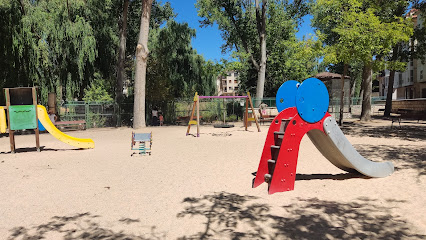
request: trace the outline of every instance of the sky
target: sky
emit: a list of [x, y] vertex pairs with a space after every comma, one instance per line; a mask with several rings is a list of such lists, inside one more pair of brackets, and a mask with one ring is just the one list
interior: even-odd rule
[[[176, 21], [181, 23], [183, 22], [187, 22], [191, 28], [196, 29], [196, 37], [192, 41], [193, 48], [195, 48], [199, 54], [203, 55], [206, 60], [210, 60], [219, 62], [221, 58], [231, 60], [230, 53], [222, 54], [220, 48], [224, 41], [222, 40], [221, 33], [216, 25], [211, 27], [207, 27], [201, 28], [199, 22], [201, 19], [197, 14], [197, 10], [194, 5], [196, 2], [196, 0], [168, 0], [171, 4], [172, 7], [177, 14]], [[296, 35], [301, 40], [303, 36], [314, 32], [310, 26], [310, 22], [311, 16], [307, 16], [304, 18], [304, 22]]]

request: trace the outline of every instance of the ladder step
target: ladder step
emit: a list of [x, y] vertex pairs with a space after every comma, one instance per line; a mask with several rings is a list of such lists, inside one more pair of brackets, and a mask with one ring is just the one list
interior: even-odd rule
[[197, 121], [195, 120], [191, 120], [190, 122], [189, 120], [189, 125], [197, 125]]
[[276, 164], [276, 160], [270, 159], [266, 162], [268, 162], [268, 173], [272, 175], [274, 172]]
[[275, 145], [271, 145], [271, 158], [273, 159], [277, 159], [278, 157], [278, 155], [280, 151], [280, 146]]
[[274, 141], [275, 145], [280, 146], [282, 143], [284, 137], [284, 133], [286, 132], [276, 131], [274, 133]]
[[247, 120], [252, 122], [255, 121], [255, 118], [247, 118]]

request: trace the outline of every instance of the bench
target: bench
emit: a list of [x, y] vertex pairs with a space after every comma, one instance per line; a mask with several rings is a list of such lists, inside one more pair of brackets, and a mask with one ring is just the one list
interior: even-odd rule
[[426, 117], [426, 112], [422, 111], [418, 111], [410, 109], [398, 109], [397, 112], [401, 114], [401, 118], [411, 120], [416, 120], [419, 122], [420, 120], [424, 120]]
[[78, 130], [82, 130], [86, 129], [86, 121], [84, 120], [76, 120], [74, 121], [58, 121], [54, 123], [53, 124], [58, 128], [62, 130], [64, 129], [77, 127]]
[[390, 114], [390, 118], [392, 122], [391, 124], [391, 128], [393, 128], [393, 124], [394, 122], [398, 122], [400, 128], [402, 126], [400, 125], [401, 119], [401, 114], [400, 114], [396, 112], [391, 112]]
[[261, 109], [258, 110], [260, 115], [259, 119], [260, 123], [270, 122], [274, 121], [272, 120], [277, 116], [275, 115], [263, 115]]
[[400, 127], [401, 118], [402, 119], [413, 120], [417, 120], [418, 123], [421, 120], [425, 120], [426, 118], [426, 112], [422, 111], [417, 111], [410, 109], [397, 109], [391, 111], [392, 125], [394, 124], [392, 123], [398, 121]]
[[[393, 123], [396, 122], [398, 122], [400, 127], [401, 115], [401, 114], [395, 111], [393, 112], [391, 111], [389, 119], [392, 121], [391, 128], [393, 127]], [[382, 117], [385, 111], [385, 108], [380, 108], [377, 110], [377, 114], [382, 114]]]

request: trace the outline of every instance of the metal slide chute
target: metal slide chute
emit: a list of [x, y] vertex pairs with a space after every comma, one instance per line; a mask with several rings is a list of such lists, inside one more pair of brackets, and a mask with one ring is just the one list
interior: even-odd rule
[[394, 172], [394, 165], [390, 162], [373, 162], [361, 156], [347, 139], [341, 130], [334, 118], [330, 116], [325, 119], [323, 123], [324, 132], [308, 132], [308, 136], [321, 153], [333, 164], [340, 169], [350, 172], [354, 172], [354, 170], [364, 175], [375, 178], [386, 177], [390, 175]]
[[53, 136], [59, 140], [65, 143], [75, 147], [78, 148], [94, 148], [95, 145], [93, 140], [92, 139], [88, 139], [76, 138], [68, 135], [57, 129], [53, 123], [50, 120], [45, 107], [40, 105], [37, 105], [38, 116], [39, 120], [48, 132]]

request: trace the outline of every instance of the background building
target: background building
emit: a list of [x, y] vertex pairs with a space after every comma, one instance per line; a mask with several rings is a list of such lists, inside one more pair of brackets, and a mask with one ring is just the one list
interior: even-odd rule
[[[407, 99], [422, 98], [426, 98], [426, 62], [424, 63], [419, 59], [412, 59], [407, 63], [407, 67], [405, 72], [396, 72], [394, 80], [394, 91], [391, 99]], [[385, 70], [379, 78], [378, 76], [379, 84], [379, 90], [380, 96], [386, 96], [388, 87], [390, 72], [389, 70]], [[425, 13], [420, 13], [417, 9], [413, 9], [406, 15], [413, 18], [414, 27], [423, 27], [424, 25]], [[411, 51], [415, 51], [417, 43], [416, 41], [410, 41], [409, 48], [411, 48]]]
[[238, 72], [236, 71], [228, 71], [226, 75], [224, 76], [218, 76], [217, 81], [218, 96], [230, 96], [235, 95], [238, 91], [239, 85]]

